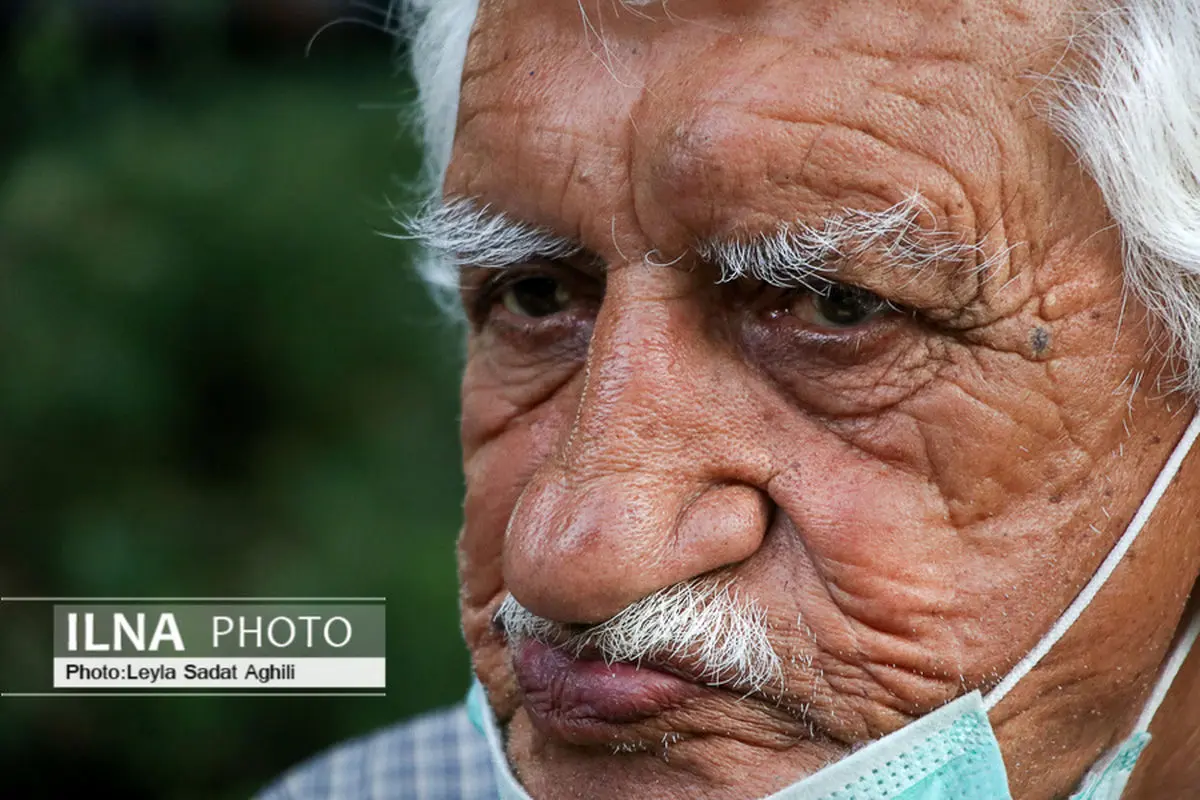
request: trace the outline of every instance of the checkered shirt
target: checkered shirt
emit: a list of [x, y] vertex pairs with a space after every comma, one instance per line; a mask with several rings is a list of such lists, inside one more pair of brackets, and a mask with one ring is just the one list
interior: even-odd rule
[[485, 737], [469, 720], [464, 706], [460, 704], [448, 709], [432, 712], [340, 745], [294, 768], [256, 796], [254, 800], [494, 800], [498, 797]]

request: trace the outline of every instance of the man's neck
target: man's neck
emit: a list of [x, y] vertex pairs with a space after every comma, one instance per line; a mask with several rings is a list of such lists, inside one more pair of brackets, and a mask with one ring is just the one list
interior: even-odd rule
[[[1128, 800], [1157, 800], [1161, 798], [1191, 797], [1200, 795], [1200, 644], [1196, 645], [1176, 676], [1150, 727], [1152, 738], [1130, 779], [1126, 793]], [[1195, 614], [1200, 613], [1200, 593], [1194, 593], [1184, 618], [1184, 625]]]

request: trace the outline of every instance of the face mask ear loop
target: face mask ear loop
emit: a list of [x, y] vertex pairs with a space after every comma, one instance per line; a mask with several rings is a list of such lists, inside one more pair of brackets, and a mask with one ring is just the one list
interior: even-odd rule
[[1175, 677], [1181, 668], [1200, 633], [1200, 609], [1193, 613], [1188, 626], [1173, 647], [1170, 655], [1135, 725], [1133, 734], [1147, 732], [1154, 716], [1165, 697]]
[[1010, 692], [1012, 688], [1034, 668], [1071, 627], [1087, 608], [1115, 570], [1151, 515], [1155, 507], [1170, 485], [1193, 444], [1200, 435], [1200, 411], [1197, 412], [1126, 530], [1089, 581], [1041, 640], [1036, 645], [983, 700], [983, 708], [990, 711]]

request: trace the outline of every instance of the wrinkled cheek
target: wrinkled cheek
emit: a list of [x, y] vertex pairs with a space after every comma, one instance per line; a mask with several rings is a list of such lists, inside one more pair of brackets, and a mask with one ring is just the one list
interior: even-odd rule
[[458, 541], [458, 566], [464, 630], [471, 645], [471, 616], [490, 604], [503, 589], [501, 559], [505, 529], [517, 499], [535, 468], [530, 457], [537, 449], [528, 426], [520, 423], [520, 409], [499, 401], [497, 389], [486, 370], [480, 369], [476, 361], [469, 363], [463, 383], [461, 433], [465, 475], [464, 524]]
[[[481, 442], [477, 439], [470, 443], [464, 434], [464, 471], [466, 483], [464, 503], [464, 524], [459, 541], [459, 577], [464, 608], [478, 607], [493, 601], [503, 589], [502, 556], [506, 529], [513, 511], [522, 493], [550, 454], [564, 418], [552, 408], [542, 408], [521, 418], [511, 419], [503, 429]], [[472, 425], [472, 405], [464, 403], [464, 432]]]
[[510, 419], [504, 425], [491, 429], [488, 438], [468, 440], [466, 433], [479, 418], [472, 416], [476, 404], [492, 405], [477, 396], [469, 399], [464, 395], [464, 469], [466, 480], [464, 504], [464, 524], [459, 536], [458, 555], [462, 628], [476, 674], [486, 687], [498, 715], [503, 719], [513, 712], [516, 702], [516, 688], [503, 639], [493, 626], [492, 620], [505, 591], [502, 554], [508, 521], [522, 492], [552, 449], [554, 427], [544, 414]]
[[[578, 393], [570, 390], [572, 379], [580, 374], [580, 365], [587, 342], [571, 343], [552, 354], [539, 356], [509, 352], [513, 349], [500, 346], [485, 347], [487, 343], [477, 338], [472, 340], [463, 377], [461, 396], [463, 412], [460, 431], [465, 463], [473, 459], [475, 452], [520, 427], [536, 427], [549, 435], [552, 442], [556, 430], [546, 430], [548, 420], [551, 428], [561, 429], [563, 413], [573, 411], [573, 407], [566, 408]], [[523, 452], [537, 452], [536, 443], [518, 443]]]
[[460, 598], [464, 615], [482, 611], [493, 602], [503, 590], [502, 555], [504, 531], [512, 501], [508, 496], [500, 496], [500, 490], [490, 493], [486, 487], [468, 487], [464, 507], [464, 524], [458, 541], [458, 562], [460, 586]]
[[502, 435], [524, 409], [521, 405], [510, 402], [506, 396], [505, 387], [482, 358], [473, 356], [469, 358], [464, 374], [461, 392], [462, 414], [460, 425], [460, 436], [463, 449], [464, 465], [469, 469], [479, 450]]
[[836, 469], [798, 463], [771, 482], [771, 493], [794, 526], [824, 591], [810, 596], [811, 608], [802, 610], [822, 650], [856, 666], [886, 665], [895, 675], [887, 680], [872, 666], [872, 672], [890, 693], [911, 704], [909, 712], [942, 701], [943, 679], [959, 677], [978, 654], [970, 652], [987, 639], [977, 625], [997, 577], [994, 564], [989, 575], [978, 575], [979, 554], [946, 522], [936, 492], [914, 477], [881, 464], [851, 457]]
[[488, 463], [484, 449], [482, 463], [471, 470], [489, 476], [488, 480], [468, 480], [464, 509], [465, 520], [458, 542], [458, 564], [460, 579], [460, 609], [463, 633], [476, 675], [485, 686], [498, 714], [503, 718], [511, 714], [516, 702], [516, 688], [503, 638], [494, 628], [492, 620], [504, 592], [501, 555], [507, 519], [523, 484], [511, 467], [501, 470]]
[[478, 449], [466, 464], [466, 489], [464, 503], [464, 523], [458, 546], [460, 590], [463, 613], [481, 611], [498, 603], [505, 587], [502, 565], [505, 534], [510, 517], [522, 492], [531, 479], [541, 461], [533, 432], [525, 428], [500, 437]]
[[846, 457], [846, 465], [833, 469], [820, 468], [817, 464], [797, 463], [772, 481], [771, 490], [800, 531], [818, 563], [854, 565], [878, 571], [881, 575], [902, 572], [904, 565], [937, 563], [956, 539], [953, 529], [946, 524], [936, 493], [923, 482], [877, 462], [855, 462], [854, 457]]

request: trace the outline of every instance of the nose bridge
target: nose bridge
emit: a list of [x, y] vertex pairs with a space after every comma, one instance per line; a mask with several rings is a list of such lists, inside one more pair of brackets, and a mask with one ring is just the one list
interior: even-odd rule
[[[663, 470], [672, 467], [691, 472], [700, 465], [686, 463], [701, 454], [687, 451], [687, 443], [708, 426], [698, 412], [695, 389], [706, 382], [704, 359], [695, 354], [697, 332], [691, 329], [688, 309], [678, 308], [681, 299], [660, 289], [652, 295], [640, 291], [635, 298], [613, 297], [610, 289], [610, 300], [597, 322], [589, 349], [585, 378], [573, 425], [560, 453], [564, 468], [583, 479], [592, 472]], [[614, 287], [619, 294], [625, 287]]]
[[738, 450], [729, 440], [721, 417], [738, 412], [713, 395], [720, 385], [721, 359], [705, 341], [696, 306], [680, 293], [679, 280], [612, 281], [591, 342], [586, 375], [575, 418], [557, 456], [543, 465], [525, 490], [511, 517], [504, 548], [505, 579], [512, 594], [535, 613], [566, 622], [598, 622], [655, 590], [749, 557], [761, 541], [768, 513], [763, 495], [739, 477]]

